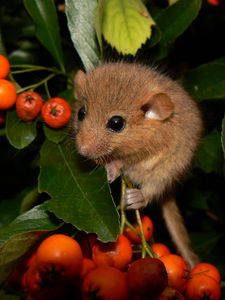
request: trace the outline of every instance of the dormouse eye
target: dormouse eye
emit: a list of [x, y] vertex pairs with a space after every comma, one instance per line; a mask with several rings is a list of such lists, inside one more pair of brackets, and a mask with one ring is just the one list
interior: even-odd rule
[[114, 116], [110, 118], [107, 124], [107, 128], [111, 131], [116, 132], [121, 132], [125, 127], [126, 122], [125, 121], [123, 117], [119, 116]]
[[78, 114], [78, 120], [81, 121], [85, 118], [86, 112], [86, 110], [84, 106], [83, 106], [79, 109]]

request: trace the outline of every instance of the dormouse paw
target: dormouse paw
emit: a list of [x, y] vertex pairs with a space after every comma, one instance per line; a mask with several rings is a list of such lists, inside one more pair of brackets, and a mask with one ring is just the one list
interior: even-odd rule
[[112, 161], [110, 162], [105, 164], [105, 166], [107, 173], [107, 178], [109, 183], [112, 183], [117, 178], [120, 176], [120, 166], [119, 161]]
[[127, 188], [126, 191], [124, 199], [122, 204], [124, 208], [129, 210], [134, 209], [140, 209], [145, 207], [146, 206], [146, 202], [144, 197], [140, 189], [132, 188]]

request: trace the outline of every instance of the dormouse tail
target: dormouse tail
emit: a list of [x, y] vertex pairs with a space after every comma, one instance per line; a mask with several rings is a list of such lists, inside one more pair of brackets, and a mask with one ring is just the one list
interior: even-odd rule
[[179, 254], [182, 256], [189, 265], [192, 268], [195, 264], [199, 262], [199, 258], [198, 257], [193, 251], [191, 247], [191, 242], [189, 236], [179, 209], [174, 198], [173, 199], [172, 197], [165, 200], [162, 206], [162, 213], [166, 223], [168, 230], [175, 245]]

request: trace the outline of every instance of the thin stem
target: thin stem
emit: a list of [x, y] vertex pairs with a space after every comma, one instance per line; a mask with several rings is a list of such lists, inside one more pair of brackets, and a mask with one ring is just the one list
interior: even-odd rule
[[123, 233], [126, 222], [126, 216], [123, 206], [124, 199], [126, 191], [126, 184], [124, 178], [122, 178], [121, 185], [121, 198], [120, 205], [121, 221], [120, 231], [121, 235]]
[[48, 86], [48, 82], [46, 81], [44, 84], [45, 89], [46, 93], [48, 99], [52, 98], [51, 97]]
[[125, 182], [126, 187], [131, 188], [133, 188], [133, 185], [131, 181], [125, 176], [123, 176], [124, 184]]
[[145, 237], [142, 224], [141, 218], [139, 210], [135, 210], [136, 218], [138, 224], [140, 229], [140, 235], [142, 243], [142, 257], [143, 259], [146, 255], [146, 253], [151, 257], [156, 257], [155, 253], [152, 250], [150, 246], [147, 242], [145, 238]]
[[55, 68], [53, 68], [42, 66], [33, 65], [25, 64], [19, 64], [17, 65], [11, 65], [11, 68], [15, 68], [26, 69], [24, 70], [13, 71], [11, 72], [15, 74], [18, 73], [27, 72], [36, 71], [45, 70], [43, 71], [48, 71], [59, 74], [65, 74], [65, 73]]
[[144, 232], [143, 228], [140, 214], [139, 210], [135, 210], [135, 212], [137, 223], [140, 229], [140, 232], [138, 232], [134, 226], [127, 220], [125, 212], [122, 206], [123, 199], [124, 199], [126, 191], [126, 187], [133, 188], [133, 184], [131, 182], [127, 177], [123, 177], [122, 180], [122, 193], [120, 206], [121, 214], [121, 232], [123, 232], [125, 225], [128, 227], [136, 234], [141, 238], [141, 249], [142, 253], [141, 254], [143, 259], [146, 255], [146, 254], [150, 256], [151, 257], [156, 257], [155, 253], [152, 250], [150, 246], [147, 242], [145, 238]]
[[142, 245], [142, 257], [143, 259], [146, 255], [146, 248], [145, 246], [146, 242], [143, 229], [141, 218], [140, 213], [138, 209], [135, 210], [136, 219], [140, 229], [140, 233]]
[[12, 71], [11, 73], [15, 75], [16, 74], [22, 74], [30, 72], [38, 71], [39, 70], [43, 70], [41, 68], [39, 69], [28, 69], [22, 70]]

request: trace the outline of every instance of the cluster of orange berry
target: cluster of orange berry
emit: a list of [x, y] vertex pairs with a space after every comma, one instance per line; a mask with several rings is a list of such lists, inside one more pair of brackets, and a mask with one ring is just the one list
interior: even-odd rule
[[52, 98], [44, 102], [40, 94], [31, 90], [22, 92], [17, 95], [16, 87], [14, 83], [7, 79], [6, 79], [9, 74], [10, 70], [10, 64], [7, 58], [0, 54], [0, 125], [4, 124], [5, 120], [5, 112], [10, 109], [15, 105], [16, 109], [16, 113], [20, 120], [27, 122], [32, 121], [37, 118], [40, 113], [43, 120], [47, 125], [53, 128], [60, 128], [66, 125], [69, 121], [72, 113], [71, 108], [67, 101], [63, 99], [58, 97]]
[[90, 299], [113, 300], [151, 300], [186, 299], [190, 300], [203, 299], [220, 300], [220, 273], [214, 265], [207, 263], [200, 263], [190, 270], [187, 264], [181, 256], [172, 253], [165, 244], [151, 242], [153, 231], [153, 224], [150, 218], [145, 215], [141, 219], [143, 234], [152, 252], [152, 256], [141, 257], [137, 249], [141, 249], [142, 242], [139, 234], [140, 228], [137, 223], [133, 223], [133, 228], [126, 227], [114, 242], [104, 243], [98, 240], [95, 234], [87, 234], [83, 232], [79, 232], [73, 237], [61, 233], [53, 234], [43, 239], [28, 259], [23, 260], [20, 266], [15, 271], [11, 273], [8, 281], [15, 286], [19, 284], [19, 288], [26, 294], [26, 300], [71, 299], [86, 300]]

